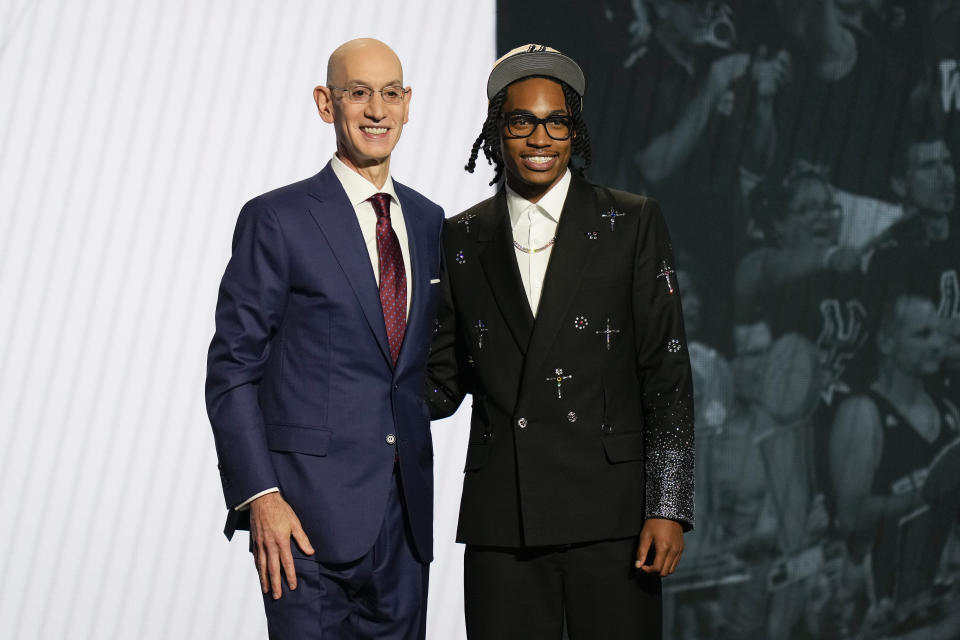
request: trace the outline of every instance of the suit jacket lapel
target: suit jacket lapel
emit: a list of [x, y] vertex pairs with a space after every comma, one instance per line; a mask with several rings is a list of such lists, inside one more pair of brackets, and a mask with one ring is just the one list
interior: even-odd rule
[[379, 293], [369, 256], [354, 210], [342, 186], [328, 163], [320, 173], [315, 176], [310, 194], [325, 206], [311, 207], [310, 213], [326, 239], [330, 248], [341, 267], [360, 305], [369, 326], [374, 335], [387, 362], [392, 365]]
[[422, 212], [404, 192], [405, 187], [394, 180], [395, 191], [401, 203], [410, 259], [411, 273], [406, 275], [408, 288], [411, 288], [411, 300], [408, 315], [404, 341], [399, 354], [397, 364], [398, 368], [409, 359], [404, 357], [409, 351], [406, 345], [410, 342], [405, 336], [416, 336], [421, 324], [428, 320], [424, 317], [427, 298], [425, 288], [429, 286], [429, 274], [423, 273], [427, 266], [424, 259], [425, 247], [421, 245], [428, 236], [428, 230], [423, 228], [424, 220]]
[[[501, 188], [491, 203], [491, 210], [484, 220], [479, 233], [479, 259], [499, 308], [520, 350], [525, 353], [529, 342], [534, 320], [523, 286], [518, 267], [513, 242], [513, 235], [507, 210], [505, 189]], [[479, 320], [490, 321], [481, 317]]]
[[558, 225], [556, 242], [552, 250], [544, 282], [543, 289], [525, 363], [525, 375], [539, 371], [561, 327], [573, 298], [577, 292], [585, 270], [598, 245], [587, 237], [587, 232], [596, 231], [598, 206], [593, 189], [588, 183], [575, 177], [571, 182]]

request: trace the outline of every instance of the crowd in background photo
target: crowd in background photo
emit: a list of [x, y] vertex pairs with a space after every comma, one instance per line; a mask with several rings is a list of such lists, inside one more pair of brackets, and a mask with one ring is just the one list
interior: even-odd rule
[[957, 159], [960, 155], [960, 0], [607, 0], [587, 5], [539, 2], [498, 7], [498, 50], [523, 41], [549, 41], [582, 62], [590, 82], [583, 102], [597, 161], [587, 175], [593, 181], [657, 198], [670, 226], [695, 377], [697, 524], [677, 575], [667, 580], [667, 638], [955, 638], [960, 636], [960, 480], [960, 226], [957, 216]]

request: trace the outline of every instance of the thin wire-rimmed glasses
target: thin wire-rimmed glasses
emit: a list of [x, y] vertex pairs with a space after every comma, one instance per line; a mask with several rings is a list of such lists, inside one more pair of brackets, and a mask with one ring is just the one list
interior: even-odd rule
[[523, 112], [508, 112], [500, 116], [506, 126], [507, 133], [514, 138], [525, 138], [531, 136], [539, 125], [543, 125], [548, 137], [560, 141], [570, 139], [573, 122], [569, 116], [553, 115], [543, 118], [538, 118], [529, 113]]
[[389, 104], [398, 104], [402, 102], [409, 89], [405, 89], [401, 86], [397, 85], [392, 85], [384, 87], [378, 90], [362, 85], [353, 85], [343, 88], [328, 85], [329, 89], [343, 92], [347, 101], [354, 103], [368, 103], [375, 93], [379, 93], [384, 103]]

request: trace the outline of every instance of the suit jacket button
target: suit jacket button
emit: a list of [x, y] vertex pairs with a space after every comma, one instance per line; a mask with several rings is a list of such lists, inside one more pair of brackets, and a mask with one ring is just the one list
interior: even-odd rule
[[396, 436], [393, 434], [388, 434], [385, 439], [387, 444], [390, 445], [394, 445], [396, 442]]
[[576, 422], [578, 416], [577, 415], [574, 411], [570, 411], [567, 415], [567, 418], [570, 423]]
[[527, 422], [526, 418], [522, 417], [520, 417], [517, 421], [517, 426], [522, 429], [526, 428], [527, 424]]

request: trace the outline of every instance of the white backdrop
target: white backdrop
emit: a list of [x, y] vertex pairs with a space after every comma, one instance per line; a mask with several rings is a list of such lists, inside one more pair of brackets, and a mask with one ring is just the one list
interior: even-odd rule
[[[312, 88], [324, 80], [327, 55], [340, 42], [359, 36], [374, 36], [391, 44], [401, 57], [413, 95], [411, 118], [391, 164], [395, 177], [440, 202], [451, 215], [489, 194], [488, 170], [472, 176], [461, 170], [485, 112], [484, 82], [494, 57], [495, 0], [464, 3], [433, 0], [327, 2], [314, 0], [0, 0], [0, 485], [0, 630], [8, 638], [265, 638], [259, 590], [243, 533], [231, 544], [220, 533], [225, 512], [202, 392], [217, 286], [225, 265], [236, 215], [245, 199], [319, 171], [334, 149], [333, 129], [320, 121], [312, 102]], [[466, 436], [464, 409], [456, 418], [434, 424], [437, 469], [437, 561], [433, 564], [428, 638], [446, 640], [462, 638], [461, 549], [453, 542]]]

